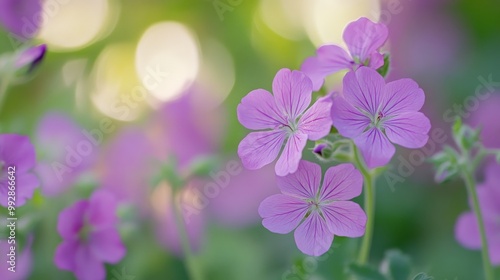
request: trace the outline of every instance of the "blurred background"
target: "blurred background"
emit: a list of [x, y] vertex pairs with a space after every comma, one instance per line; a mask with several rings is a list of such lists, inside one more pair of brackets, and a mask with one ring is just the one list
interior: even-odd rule
[[[385, 23], [389, 28], [389, 39], [384, 49], [391, 54], [390, 80], [406, 77], [416, 80], [427, 95], [423, 111], [432, 121], [431, 142], [417, 153], [401, 148], [393, 159], [390, 171], [399, 176], [397, 180], [384, 176], [378, 180], [374, 239], [370, 262], [378, 267], [387, 249], [397, 248], [412, 258], [416, 272], [424, 271], [438, 279], [480, 279], [482, 272], [480, 252], [462, 248], [453, 237], [456, 218], [468, 209], [466, 190], [459, 180], [436, 185], [432, 168], [420, 155], [430, 156], [451, 140], [449, 133], [454, 116], [460, 116], [468, 123], [482, 126], [486, 145], [500, 149], [498, 113], [500, 106], [500, 2], [493, 0], [419, 0], [312, 0], [147, 0], [44, 0], [39, 11], [25, 17], [19, 35], [28, 33], [32, 44], [47, 44], [47, 53], [38, 68], [20, 83], [10, 85], [0, 112], [0, 132], [28, 135], [36, 147], [38, 164], [35, 170], [42, 183], [31, 202], [18, 209], [19, 224], [17, 237], [25, 249], [30, 250], [24, 279], [74, 279], [72, 272], [58, 270], [53, 261], [55, 248], [62, 240], [56, 230], [58, 213], [79, 199], [87, 198], [94, 188], [111, 190], [119, 200], [120, 232], [127, 249], [127, 256], [117, 264], [106, 266], [107, 279], [188, 279], [184, 258], [167, 201], [173, 187], [154, 180], [165, 168], [186, 179], [185, 195], [195, 205], [188, 229], [197, 264], [207, 279], [345, 279], [345, 265], [353, 260], [360, 239], [335, 238], [333, 248], [319, 259], [301, 255], [291, 235], [272, 234], [261, 226], [256, 208], [265, 197], [276, 192], [273, 167], [255, 171], [244, 171], [236, 154], [238, 143], [249, 132], [237, 122], [236, 108], [242, 97], [255, 88], [271, 89], [273, 76], [281, 68], [299, 69], [303, 60], [314, 54], [317, 47], [327, 43], [342, 44], [342, 32], [346, 24], [362, 16]], [[62, 163], [83, 139], [92, 144], [90, 150], [78, 155], [80, 162], [59, 180], [50, 170], [54, 161]], [[26, 46], [3, 21], [0, 35], [0, 53], [12, 53]], [[328, 90], [340, 90], [343, 72], [326, 81]], [[310, 142], [302, 157], [314, 161]]]

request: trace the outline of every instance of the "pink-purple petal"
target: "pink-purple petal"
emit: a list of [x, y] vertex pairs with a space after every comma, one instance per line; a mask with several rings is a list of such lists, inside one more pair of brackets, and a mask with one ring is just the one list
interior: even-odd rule
[[481, 242], [478, 224], [474, 215], [472, 212], [468, 212], [459, 216], [455, 226], [455, 236], [458, 242], [463, 246], [469, 249], [477, 249], [481, 248]]
[[347, 45], [350, 52], [353, 57], [358, 57], [362, 63], [374, 52], [383, 46], [388, 36], [388, 28], [383, 24], [379, 23], [375, 23], [366, 18], [363, 17], [349, 24], [348, 24], [343, 33], [343, 38]]
[[263, 219], [262, 225], [272, 232], [276, 233], [285, 234], [290, 232], [295, 229], [305, 216], [309, 206], [304, 200], [294, 197], [282, 194], [276, 194], [265, 199], [260, 205], [258, 210], [259, 214]]
[[313, 256], [319, 256], [327, 252], [331, 246], [334, 236], [330, 231], [325, 221], [317, 212], [313, 212], [295, 231], [294, 235], [296, 244], [300, 251], [301, 251], [305, 254]]
[[370, 56], [370, 61], [368, 65], [368, 67], [372, 68], [373, 69], [377, 69], [383, 66], [384, 64], [384, 55], [380, 54], [379, 52], [375, 51], [376, 52], [372, 52]]
[[76, 267], [74, 255], [78, 249], [80, 245], [77, 239], [65, 239], [62, 243], [58, 245], [55, 252], [54, 261], [56, 265], [59, 269], [74, 271]]
[[370, 118], [361, 112], [349, 103], [346, 100], [342, 95], [336, 94], [334, 98], [331, 113], [333, 124], [338, 131], [342, 136], [347, 137], [353, 138], [358, 136], [363, 133], [366, 128], [370, 125]]
[[294, 133], [289, 136], [285, 146], [281, 155], [278, 159], [276, 163], [275, 168], [276, 175], [280, 176], [284, 176], [290, 173], [296, 172], [299, 165], [300, 160], [302, 156], [302, 152], [307, 142], [307, 135], [302, 133]]
[[330, 168], [325, 172], [323, 183], [320, 194], [320, 201], [335, 200], [348, 200], [358, 196], [361, 194], [362, 190], [363, 179], [361, 173], [351, 164], [340, 164]]
[[100, 230], [90, 233], [89, 241], [89, 245], [92, 253], [97, 259], [103, 262], [113, 263], [117, 263], [119, 261], [125, 256], [126, 250], [120, 238], [118, 231], [114, 228], [109, 228]]
[[[39, 181], [37, 177], [33, 174], [31, 173], [26, 173], [24, 174], [20, 174], [16, 179], [16, 185], [19, 186], [15, 189], [17, 190], [16, 195], [16, 206], [21, 206], [25, 204], [27, 200], [31, 199], [33, 196], [35, 190], [39, 185]], [[3, 200], [2, 203], [3, 205]]]
[[429, 138], [428, 133], [431, 126], [429, 119], [421, 112], [411, 112], [400, 114], [384, 122], [385, 133], [392, 142], [408, 148], [421, 148], [426, 144]]
[[250, 132], [241, 142], [238, 147], [238, 154], [244, 166], [248, 169], [254, 170], [262, 167], [270, 163], [276, 159], [286, 138], [286, 132], [282, 130], [275, 130], [271, 131]]
[[391, 116], [410, 111], [411, 112], [419, 111], [422, 107], [425, 100], [425, 96], [423, 91], [416, 82], [410, 79], [400, 79], [386, 84], [383, 91], [383, 96], [380, 110], [384, 116]]
[[377, 113], [377, 110], [381, 101], [385, 82], [382, 76], [377, 71], [367, 67], [360, 67], [358, 70], [347, 73], [343, 80], [344, 98], [355, 107], [373, 116]]
[[273, 81], [272, 87], [276, 102], [282, 116], [284, 116], [290, 120], [294, 120], [307, 109], [311, 101], [312, 93], [312, 83], [309, 77], [308, 77], [303, 73], [299, 71], [287, 69], [287, 68], [279, 70]]
[[260, 130], [261, 129], [271, 129], [283, 124], [287, 124], [287, 120], [283, 118], [283, 116], [279, 114], [275, 99], [268, 91], [262, 89], [258, 89], [252, 91], [242, 99], [237, 108], [237, 114], [239, 122], [248, 129]]
[[78, 251], [74, 252], [75, 258], [75, 270], [74, 270], [77, 280], [104, 280], [106, 276], [105, 268], [103, 263], [94, 256], [91, 250], [88, 246], [83, 245], [78, 247]]
[[35, 162], [36, 156], [34, 147], [30, 141], [29, 137], [21, 135], [13, 134], [0, 134], [0, 160], [7, 166], [15, 166], [16, 174], [23, 173], [27, 172], [35, 166]]
[[355, 144], [358, 146], [361, 151], [366, 163], [369, 168], [373, 168], [383, 166], [387, 164], [391, 159], [395, 152], [395, 147], [379, 129], [375, 128], [370, 129], [354, 139]]
[[297, 171], [293, 173], [283, 177], [277, 176], [276, 179], [277, 184], [280, 189], [282, 193], [305, 199], [310, 199], [315, 198], [318, 192], [320, 186], [322, 173], [321, 172], [321, 168], [318, 164], [302, 160], [301, 160], [298, 167]]
[[89, 202], [87, 221], [92, 227], [97, 229], [111, 227], [115, 226], [118, 221], [116, 213], [117, 205], [116, 201], [113, 195], [109, 192], [105, 190], [97, 190], [91, 195]]
[[75, 238], [78, 234], [80, 230], [84, 225], [84, 217], [88, 208], [89, 203], [85, 200], [81, 200], [76, 202], [72, 205], [66, 208], [59, 214], [57, 228], [58, 232], [63, 238], [67, 239], [71, 239]]
[[300, 119], [298, 123], [298, 129], [303, 133], [308, 135], [309, 140], [315, 141], [320, 139], [324, 137], [329, 134], [332, 124], [331, 111], [332, 103], [332, 99], [331, 95], [327, 95], [318, 99], [303, 115]]
[[301, 67], [301, 71], [305, 73], [311, 80], [313, 84], [313, 90], [316, 91], [320, 89], [324, 82], [325, 77], [329, 75], [344, 69], [350, 69], [352, 66], [352, 59], [348, 53], [341, 47], [334, 45], [325, 45], [318, 48], [316, 56], [310, 57], [305, 60]]
[[322, 205], [321, 209], [322, 209], [328, 228], [333, 234], [341, 236], [352, 237], [359, 237], [364, 235], [367, 218], [362, 208], [358, 204], [351, 201], [335, 201], [326, 205]]

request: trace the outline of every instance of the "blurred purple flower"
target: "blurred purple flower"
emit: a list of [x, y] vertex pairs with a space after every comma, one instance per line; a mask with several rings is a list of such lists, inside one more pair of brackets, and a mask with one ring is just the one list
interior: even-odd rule
[[[222, 124], [219, 120], [220, 111], [212, 112], [194, 106], [193, 99], [194, 88], [180, 98], [165, 104], [152, 119], [145, 129], [128, 129], [118, 134], [115, 139], [111, 141], [104, 152], [104, 156], [100, 164], [103, 188], [114, 193], [121, 202], [131, 203], [140, 209], [142, 216], [154, 218], [158, 238], [162, 245], [177, 255], [182, 255], [181, 243], [171, 201], [172, 189], [165, 180], [160, 182], [156, 181], [162, 171], [162, 164], [166, 164], [171, 158], [175, 158], [176, 166], [172, 166], [177, 174], [187, 174], [187, 167], [198, 158], [209, 155], [215, 152], [221, 136], [220, 132]], [[195, 189], [201, 184], [198, 178], [191, 178], [176, 196], [183, 196], [183, 211], [190, 242], [195, 249], [200, 246], [204, 230], [204, 215], [199, 208], [199, 198], [200, 192]]]
[[95, 150], [94, 138], [89, 132], [83, 129], [66, 115], [52, 112], [45, 115], [39, 122], [36, 134], [37, 146], [42, 153], [35, 169], [35, 170], [41, 181], [42, 194], [49, 196], [54, 196], [59, 195], [72, 186], [80, 175], [91, 166], [97, 154]]
[[34, 191], [39, 185], [38, 179], [31, 171], [35, 165], [36, 157], [34, 148], [28, 137], [15, 134], [0, 134], [0, 204], [6, 207], [8, 206], [9, 178], [9, 176], [14, 175], [15, 179], [15, 206], [18, 207], [24, 205], [27, 199], [30, 199], [33, 195]]
[[209, 201], [209, 206], [214, 217], [218, 222], [231, 227], [242, 227], [255, 224], [261, 219], [256, 210], [263, 199], [275, 193], [274, 187], [276, 183], [274, 168], [271, 166], [266, 166], [258, 170], [249, 170], [245, 169], [240, 165], [240, 173], [232, 176], [228, 175], [227, 180], [219, 178], [215, 178], [211, 183], [217, 183], [220, 189], [220, 193]]
[[40, 63], [43, 59], [47, 50], [47, 46], [44, 44], [36, 46], [32, 47], [31, 47], [21, 52], [17, 58], [14, 66], [18, 69], [26, 67], [28, 73], [32, 72]]
[[101, 190], [93, 193], [89, 199], [77, 201], [72, 205], [62, 211], [59, 215], [57, 229], [59, 233], [63, 238], [63, 242], [57, 247], [54, 259], [56, 266], [60, 269], [72, 271], [78, 280], [94, 280], [105, 279], [106, 272], [105, 271], [104, 262], [111, 263], [118, 263], [125, 255], [126, 249], [121, 240], [117, 229], [118, 219], [116, 214], [117, 206], [115, 199], [110, 193]]
[[191, 180], [188, 184], [173, 197], [172, 188], [168, 184], [164, 182], [157, 187], [151, 196], [154, 212], [156, 232], [159, 242], [177, 256], [183, 256], [182, 241], [178, 225], [176, 219], [174, 209], [173, 200], [179, 201], [181, 217], [185, 227], [191, 249], [195, 252], [200, 249], [203, 239], [205, 224], [204, 222], [205, 218], [203, 211], [198, 206], [200, 192], [195, 190], [203, 181], [195, 180]]
[[[491, 262], [495, 265], [500, 265], [500, 182], [500, 165], [493, 163], [486, 168], [486, 180], [482, 184], [478, 185], [477, 189], [481, 211], [484, 220], [486, 235]], [[478, 224], [476, 219], [474, 213], [471, 211], [462, 214], [458, 219], [455, 228], [455, 237], [461, 245], [469, 249], [481, 249], [481, 241]]]
[[481, 102], [479, 106], [470, 117], [470, 123], [472, 127], [481, 127], [481, 140], [484, 145], [488, 148], [495, 149], [500, 149], [500, 143], [499, 139], [500, 131], [500, 123], [497, 118], [500, 105], [500, 94], [496, 93], [491, 93], [491, 96], [487, 99], [485, 101]]
[[[12, 245], [8, 243], [7, 239], [0, 240], [0, 252], [2, 252], [0, 259], [1, 264], [0, 269], [0, 279], [5, 280], [22, 280], [27, 279], [31, 272], [33, 259], [32, 252], [32, 246], [33, 236], [29, 236], [26, 244], [21, 252], [17, 251], [16, 253], [15, 268], [15, 272], [9, 271], [9, 267], [11, 267], [9, 260], [10, 248]], [[18, 244], [15, 245], [18, 246]]]
[[333, 124], [344, 137], [352, 138], [361, 151], [369, 168], [386, 165], [390, 160], [395, 152], [395, 148], [392, 142], [408, 148], [420, 148], [427, 143], [430, 126], [430, 120], [419, 111], [424, 103], [425, 97], [424, 93], [412, 79], [400, 79], [386, 84], [382, 76], [373, 69], [366, 67], [361, 67], [357, 71], [347, 73], [343, 81], [344, 94], [335, 96], [333, 101], [332, 112]]
[[251, 132], [240, 142], [238, 149], [238, 153], [245, 167], [252, 170], [260, 168], [274, 161], [280, 152], [283, 145], [286, 141], [284, 149], [275, 166], [276, 175], [283, 176], [296, 171], [304, 148], [308, 139], [317, 141], [329, 133], [332, 123], [329, 113], [331, 108], [331, 96], [322, 97], [306, 111], [311, 102], [312, 86], [310, 79], [300, 71], [292, 71], [288, 69], [281, 69], [276, 75], [273, 82], [273, 88], [274, 96], [266, 90], [260, 89], [252, 91], [243, 98], [237, 109], [239, 122], [248, 129], [261, 130], [265, 131]]
[[193, 99], [199, 90], [195, 88], [191, 88], [188, 92], [177, 99], [167, 103], [162, 106], [152, 122], [152, 131], [155, 149], [157, 153], [166, 159], [171, 156], [175, 157], [181, 169], [185, 167], [198, 157], [213, 154], [219, 145], [223, 134], [223, 126], [222, 110], [209, 110], [197, 107]]
[[0, 3], [0, 24], [4, 26], [8, 31], [14, 33], [19, 40], [24, 41], [33, 38], [36, 34], [40, 26], [41, 22], [39, 22], [41, 12], [42, 12], [42, 0], [2, 0]]
[[301, 67], [301, 71], [310, 77], [313, 83], [313, 90], [319, 90], [323, 84], [325, 77], [329, 75], [344, 69], [355, 70], [361, 66], [367, 66], [374, 69], [381, 67], [384, 63], [384, 56], [378, 51], [384, 44], [388, 36], [388, 28], [383, 24], [379, 23], [375, 23], [364, 17], [348, 24], [344, 31], [343, 36], [350, 53], [348, 53], [342, 48], [336, 45], [325, 45], [320, 47], [317, 51], [317, 55], [309, 58], [305, 60]]
[[330, 168], [326, 171], [322, 186], [320, 189], [321, 175], [321, 167], [317, 164], [301, 160], [297, 172], [286, 176], [277, 178], [277, 182], [282, 194], [277, 194], [264, 199], [259, 208], [259, 213], [263, 220], [263, 226], [272, 232], [283, 234], [289, 233], [296, 228], [294, 235], [297, 246], [304, 253], [309, 255], [318, 256], [328, 251], [333, 241], [334, 235], [353, 237], [360, 237], [365, 233], [366, 215], [359, 205], [349, 200], [361, 194], [363, 180], [359, 171], [354, 168], [352, 164], [341, 164]]
[[155, 153], [151, 142], [142, 130], [130, 128], [120, 132], [109, 144], [104, 151], [103, 157], [100, 163], [101, 168], [101, 184], [102, 188], [113, 193], [119, 202], [126, 203], [131, 203], [139, 208], [144, 215], [148, 211], [149, 205], [148, 197], [149, 187], [155, 172], [159, 169], [159, 160], [155, 157]]

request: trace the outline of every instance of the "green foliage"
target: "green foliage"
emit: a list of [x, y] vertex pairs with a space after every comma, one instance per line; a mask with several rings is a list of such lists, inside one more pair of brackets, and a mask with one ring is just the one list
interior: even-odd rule
[[349, 272], [358, 280], [388, 280], [386, 277], [375, 268], [368, 265], [351, 264], [350, 266], [349, 264]]
[[411, 262], [409, 257], [403, 254], [398, 250], [391, 250], [386, 252], [385, 259], [386, 264], [387, 262], [388, 270], [388, 274], [392, 280], [405, 280], [409, 277], [411, 270]]
[[412, 279], [415, 280], [433, 280], [434, 278], [430, 276], [429, 276], [425, 273], [422, 272], [418, 274]]
[[385, 53], [384, 56], [384, 65], [377, 69], [377, 72], [384, 77], [386, 77], [389, 71], [390, 61], [390, 55], [389, 53]]

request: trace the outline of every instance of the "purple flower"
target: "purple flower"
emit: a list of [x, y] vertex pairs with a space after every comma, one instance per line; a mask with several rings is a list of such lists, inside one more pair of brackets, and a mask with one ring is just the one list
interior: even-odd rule
[[89, 199], [77, 201], [72, 205], [61, 212], [58, 219], [57, 229], [59, 233], [63, 238], [63, 242], [57, 247], [54, 260], [56, 265], [59, 269], [68, 270], [72, 271], [79, 280], [94, 280], [105, 279], [106, 272], [103, 262], [112, 263], [117, 263], [124, 257], [126, 250], [121, 240], [117, 229], [118, 219], [116, 213], [117, 206], [114, 197], [109, 193], [101, 190], [94, 192]]
[[15, 134], [0, 134], [0, 204], [6, 207], [8, 206], [8, 198], [9, 187], [12, 181], [9, 178], [15, 179], [15, 206], [18, 207], [24, 205], [27, 199], [30, 199], [33, 195], [35, 189], [39, 186], [39, 182], [36, 176], [31, 171], [35, 164], [36, 159], [35, 150], [28, 137]]
[[131, 203], [139, 209], [142, 215], [149, 211], [148, 186], [153, 178], [159, 170], [159, 159], [155, 157], [156, 151], [152, 147], [151, 141], [143, 131], [136, 128], [127, 128], [117, 134], [115, 138], [110, 141], [104, 150], [103, 156], [100, 163], [103, 168], [100, 174], [100, 180], [102, 188], [113, 193], [117, 200], [121, 203]]
[[182, 241], [174, 210], [173, 199], [180, 203], [177, 205], [182, 217], [191, 249], [195, 252], [199, 250], [203, 241], [203, 237], [205, 229], [205, 219], [202, 207], [198, 205], [201, 198], [200, 193], [197, 189], [203, 183], [201, 180], [193, 179], [174, 196], [171, 186], [164, 182], [157, 186], [151, 196], [151, 200], [154, 211], [155, 225], [155, 229], [157, 237], [161, 244], [170, 250], [169, 251], [178, 256], [183, 256]]
[[[484, 220], [486, 235], [491, 262], [495, 265], [500, 265], [500, 183], [500, 166], [495, 163], [488, 166], [486, 172], [486, 179], [484, 183], [478, 185], [477, 189], [481, 211]], [[459, 243], [463, 246], [470, 249], [481, 249], [481, 241], [478, 224], [476, 219], [474, 213], [471, 211], [462, 214], [458, 219], [455, 228], [455, 236]]]
[[237, 109], [238, 118], [241, 124], [247, 128], [261, 131], [249, 133], [239, 144], [238, 153], [245, 167], [252, 170], [261, 168], [275, 160], [280, 152], [284, 142], [286, 142], [284, 149], [275, 166], [276, 175], [283, 176], [296, 171], [307, 140], [318, 140], [325, 136], [329, 133], [332, 123], [329, 113], [331, 106], [331, 96], [321, 98], [306, 110], [311, 102], [312, 84], [309, 78], [300, 71], [292, 71], [288, 69], [281, 69], [276, 75], [273, 82], [273, 88], [274, 96], [266, 90], [260, 89], [252, 91], [243, 98]]
[[[488, 148], [495, 149], [500, 149], [500, 142], [498, 139], [498, 135], [500, 135], [500, 123], [497, 119], [498, 113], [498, 108], [500, 108], [500, 94], [497, 92], [491, 94], [486, 100], [482, 101], [472, 114], [470, 117], [470, 123], [472, 127], [481, 127], [481, 140], [484, 145]], [[487, 79], [491, 80], [491, 76]], [[485, 93], [486, 89], [484, 89]], [[486, 93], [484, 94], [486, 97]]]
[[[255, 224], [261, 220], [256, 210], [263, 199], [275, 193], [274, 187], [276, 184], [276, 175], [273, 167], [268, 165], [258, 170], [251, 170], [245, 169], [240, 165], [238, 165], [238, 174], [230, 173], [226, 171], [222, 171], [217, 172], [215, 176], [212, 176], [212, 181], [203, 186], [208, 190], [209, 184], [217, 184], [221, 191], [214, 198], [210, 198], [209, 205], [211, 212], [216, 220], [220, 223], [229, 227], [243, 227]], [[204, 189], [205, 194], [209, 192]], [[233, 160], [228, 162], [237, 162]], [[228, 175], [223, 175], [224, 172]]]
[[320, 189], [321, 169], [319, 165], [301, 160], [297, 172], [283, 177], [277, 177], [277, 183], [282, 193], [268, 197], [262, 202], [259, 208], [259, 213], [262, 218], [264, 227], [273, 232], [283, 234], [289, 233], [296, 228], [294, 235], [297, 246], [305, 254], [316, 256], [322, 255], [329, 249], [335, 235], [351, 237], [360, 237], [365, 233], [366, 215], [359, 205], [349, 200], [361, 194], [363, 181], [360, 172], [354, 168], [352, 164], [342, 164], [330, 168], [326, 171], [322, 186]]
[[32, 47], [31, 47], [21, 52], [16, 59], [15, 63], [15, 67], [18, 69], [22, 68], [27, 67], [27, 72], [29, 73], [33, 71], [40, 63], [43, 59], [47, 50], [47, 46], [44, 44], [36, 46]]
[[42, 0], [2, 0], [0, 3], [0, 24], [4, 26], [9, 31], [15, 34], [19, 40], [23, 41], [35, 37], [41, 23], [39, 20], [42, 9]]
[[424, 93], [412, 79], [400, 79], [386, 84], [382, 76], [372, 69], [367, 67], [362, 67], [354, 72], [350, 72], [344, 77], [343, 84], [344, 93], [334, 97], [332, 112], [333, 124], [342, 136], [352, 138], [361, 151], [369, 168], [386, 165], [390, 160], [395, 152], [394, 143], [409, 148], [420, 148], [427, 143], [430, 126], [430, 120], [419, 111], [423, 105], [425, 98]]
[[96, 155], [96, 147], [104, 136], [84, 130], [70, 118], [63, 114], [51, 112], [47, 114], [43, 117], [38, 125], [36, 133], [36, 143], [39, 151], [42, 151], [40, 158], [35, 170], [41, 181], [41, 185], [42, 193], [47, 196], [55, 196], [59, 195], [72, 186], [82, 173], [86, 171], [92, 164]]
[[335, 45], [324, 45], [317, 50], [317, 55], [306, 59], [300, 69], [311, 78], [314, 90], [319, 90], [324, 82], [325, 77], [341, 70], [350, 69], [355, 70], [361, 66], [367, 66], [374, 69], [381, 67], [384, 63], [383, 55], [379, 53], [379, 49], [383, 46], [388, 36], [388, 29], [384, 24], [371, 22], [369, 19], [363, 17], [354, 22], [350, 23], [345, 29], [343, 35], [344, 40], [348, 47], [349, 53], [340, 47]]

